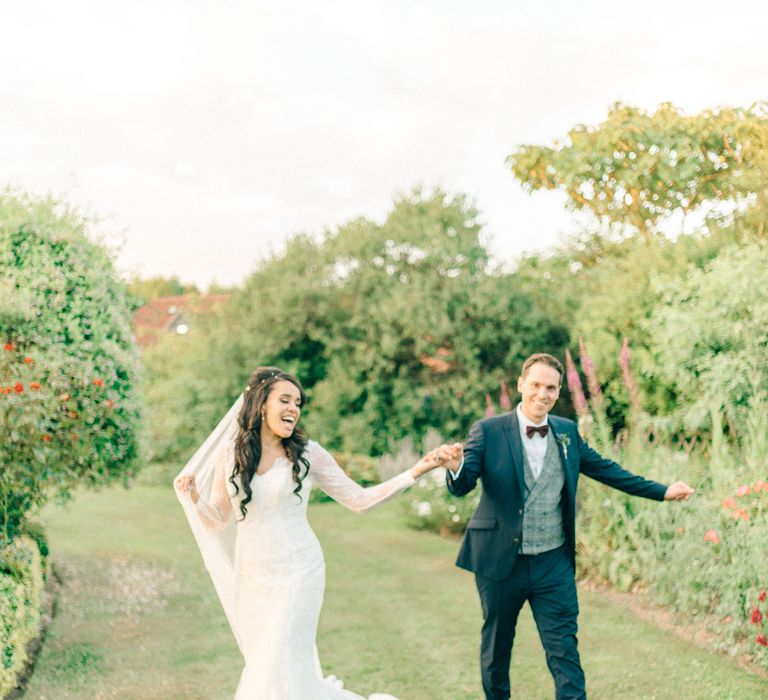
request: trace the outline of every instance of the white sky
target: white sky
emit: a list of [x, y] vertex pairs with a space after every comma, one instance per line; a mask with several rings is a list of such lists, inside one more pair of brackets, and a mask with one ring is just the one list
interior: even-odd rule
[[768, 97], [768, 52], [765, 47], [768, 6], [765, 2], [650, 1], [627, 4], [591, 0], [534, 2], [326, 0], [263, 2], [239, 0], [48, 0], [0, 1], [0, 183], [41, 195], [52, 193], [103, 219], [95, 229], [122, 247], [117, 260], [123, 272], [171, 275], [202, 285], [239, 283], [261, 257], [295, 232], [319, 233], [360, 215], [380, 219], [389, 209], [394, 194], [420, 184], [469, 193], [480, 207], [495, 259], [508, 262], [522, 252], [548, 247], [577, 226], [556, 193], [524, 194], [503, 161], [518, 143], [550, 143], [578, 123], [598, 123], [616, 100], [653, 110], [662, 101], [672, 101], [689, 113], [720, 105], [745, 106]]

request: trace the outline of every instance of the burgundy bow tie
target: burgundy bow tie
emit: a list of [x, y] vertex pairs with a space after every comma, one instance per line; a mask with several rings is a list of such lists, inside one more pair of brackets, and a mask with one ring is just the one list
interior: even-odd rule
[[546, 437], [548, 433], [549, 426], [547, 424], [539, 426], [532, 426], [530, 425], [526, 426], [526, 435], [529, 439], [536, 433], [540, 434], [542, 437]]

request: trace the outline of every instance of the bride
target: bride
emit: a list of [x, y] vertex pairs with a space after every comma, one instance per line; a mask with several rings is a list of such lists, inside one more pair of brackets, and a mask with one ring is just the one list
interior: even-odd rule
[[[363, 488], [348, 477], [324, 448], [306, 439], [297, 425], [306, 396], [297, 378], [274, 367], [264, 367], [252, 373], [247, 389], [173, 482], [246, 663], [236, 693], [235, 700], [362, 700], [361, 696], [348, 692], [333, 676], [323, 679], [315, 646], [316, 631], [324, 593], [325, 568], [322, 550], [305, 516], [311, 488], [314, 484], [346, 507], [361, 513], [380, 505], [413, 484], [418, 477], [440, 465], [434, 450], [405, 472], [377, 486]], [[374, 694], [369, 700], [396, 700], [389, 695]]]

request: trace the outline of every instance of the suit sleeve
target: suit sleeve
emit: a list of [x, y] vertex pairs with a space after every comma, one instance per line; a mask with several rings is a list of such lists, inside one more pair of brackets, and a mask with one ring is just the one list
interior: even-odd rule
[[460, 470], [454, 477], [450, 470], [446, 470], [446, 482], [449, 492], [456, 496], [464, 496], [475, 488], [478, 478], [482, 475], [484, 456], [484, 437], [482, 424], [479, 420], [472, 427], [464, 447], [464, 459]]
[[576, 431], [580, 457], [580, 472], [591, 478], [629, 494], [663, 502], [667, 487], [660, 483], [632, 473], [617, 463], [603, 457], [583, 440], [580, 434]]

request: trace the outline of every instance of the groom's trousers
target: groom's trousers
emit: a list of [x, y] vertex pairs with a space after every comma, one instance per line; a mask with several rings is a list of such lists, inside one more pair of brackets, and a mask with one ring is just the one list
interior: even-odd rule
[[577, 646], [577, 628], [578, 606], [574, 569], [562, 545], [556, 549], [536, 555], [519, 555], [511, 576], [507, 579], [498, 581], [476, 575], [476, 581], [481, 601], [484, 619], [481, 650], [481, 673], [486, 700], [507, 700], [510, 696], [509, 668], [518, 614], [524, 603], [529, 602], [546, 655], [547, 664], [554, 680], [557, 700], [580, 700], [586, 698], [585, 683]]

